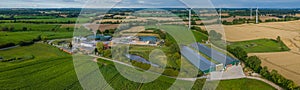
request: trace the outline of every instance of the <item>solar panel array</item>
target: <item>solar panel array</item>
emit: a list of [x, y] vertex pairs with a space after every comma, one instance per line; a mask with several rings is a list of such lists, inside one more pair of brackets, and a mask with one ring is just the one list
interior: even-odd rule
[[198, 50], [202, 53], [208, 56], [214, 60], [215, 60], [220, 63], [222, 63], [226, 65], [233, 63], [231, 62], [235, 62], [239, 61], [230, 56], [228, 56], [220, 52], [206, 46], [202, 44], [198, 43], [195, 43], [191, 45], [192, 47]]
[[196, 52], [190, 48], [186, 46], [182, 46], [181, 51], [182, 55], [188, 60], [195, 66], [202, 71], [206, 71], [211, 69], [212, 68], [216, 66], [216, 65], [208, 60], [202, 56], [200, 55]]
[[131, 60], [132, 60], [146, 64], [149, 64], [153, 66], [158, 67], [158, 65], [154, 64], [153, 64], [145, 59], [141, 57], [136, 55], [126, 54], [126, 57], [130, 59]]

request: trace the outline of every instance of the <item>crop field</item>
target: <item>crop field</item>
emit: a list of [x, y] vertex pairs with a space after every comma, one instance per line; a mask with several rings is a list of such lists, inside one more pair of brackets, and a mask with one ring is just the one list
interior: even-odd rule
[[[125, 89], [123, 88], [130, 89], [142, 89], [142, 90], [146, 89], [146, 90], [151, 88], [152, 89], [164, 90], [169, 88], [175, 81], [175, 79], [169, 78], [164, 76], [160, 76], [158, 79], [153, 81], [153, 82], [141, 84], [141, 83], [134, 82], [130, 81], [124, 77], [119, 74], [116, 69], [111, 62], [101, 62], [104, 61], [100, 59], [99, 65], [102, 66], [100, 69], [105, 78], [110, 84], [114, 89]], [[261, 89], [268, 90], [274, 90], [274, 88], [267, 84], [260, 81], [249, 79], [237, 79], [235, 80], [231, 80], [221, 81], [217, 90], [230, 90], [233, 88], [237, 89], [238, 90], [248, 89], [253, 90]], [[203, 89], [202, 88], [206, 80], [200, 79], [196, 81], [192, 89], [195, 90]], [[183, 82], [187, 82], [189, 81], [185, 81]], [[247, 87], [244, 86], [247, 85]]]
[[90, 24], [92, 25], [88, 25], [86, 26], [93, 30], [99, 30], [103, 32], [104, 31], [110, 29], [115, 29], [119, 27], [119, 25], [117, 24]]
[[[300, 38], [299, 40], [300, 35], [299, 33], [300, 31], [298, 26], [300, 21], [291, 21], [287, 22], [274, 22], [268, 23], [254, 24], [232, 25], [228, 26], [224, 26], [225, 30], [226, 37], [222, 37], [228, 41], [235, 42], [236, 42], [260, 39], [273, 39], [275, 40], [280, 35], [281, 39], [286, 46], [290, 49], [290, 51], [282, 52], [275, 52], [261, 53], [263, 52], [255, 53], [250, 53], [250, 56], [255, 55], [262, 59], [262, 65], [265, 66], [269, 67], [270, 70], [274, 69], [275, 70], [276, 70], [282, 75], [287, 78], [292, 80], [298, 84], [299, 85], [300, 85], [299, 76], [300, 75], [294, 72], [299, 72], [299, 63], [298, 63], [300, 56], [300, 51], [299, 53], [300, 47]], [[264, 43], [262, 43], [268, 45], [268, 42]], [[273, 50], [275, 49], [271, 49], [269, 50]]]
[[40, 34], [42, 39], [54, 39], [65, 38], [69, 38], [73, 37], [73, 32], [45, 32], [33, 31], [30, 31], [26, 32], [1, 32], [0, 35], [0, 45], [10, 43], [18, 44], [21, 41], [26, 41], [24, 42], [31, 41], [32, 41], [32, 40], [37, 38]]
[[300, 65], [300, 61], [299, 59], [300, 55], [298, 53], [286, 52], [278, 52], [276, 53], [252, 53], [250, 54], [251, 56], [254, 55], [258, 56], [262, 61], [262, 66], [267, 66], [271, 71], [272, 69], [276, 70], [282, 75], [286, 78], [292, 80], [297, 84], [300, 85], [300, 71], [299, 67]]
[[226, 25], [224, 26], [225, 32], [225, 34], [223, 38], [224, 39], [231, 42], [239, 41], [243, 41], [259, 39], [264, 39], [262, 38], [269, 39], [274, 39], [274, 40], [279, 36], [280, 36], [282, 41], [293, 51], [299, 51], [300, 41], [299, 37], [300, 37], [299, 31], [300, 33], [300, 31], [298, 27], [300, 25], [299, 23], [300, 21], [291, 21], [289, 22], [273, 22], [269, 23], [253, 24], [234, 25]]
[[[2, 23], [4, 24], [0, 24], [1, 29], [3, 30], [3, 28], [7, 27], [8, 29], [13, 28], [14, 31], [52, 31], [52, 30], [54, 31], [55, 29], [60, 27], [60, 25], [50, 24], [34, 24], [18, 23]], [[24, 30], [26, 29], [22, 29], [26, 27], [28, 29]]]
[[[0, 62], [0, 89], [38, 89], [48, 89], [52, 88], [59, 89], [68, 89], [75, 90], [82, 89], [79, 83], [75, 72], [74, 67], [71, 56], [67, 54], [52, 46], [44, 44], [35, 44], [30, 46], [19, 47], [12, 49], [0, 51], [0, 56], [4, 58], [8, 58], [26, 56], [34, 56], [34, 58], [29, 60], [19, 61], [4, 62]], [[156, 80], [150, 83], [145, 83], [143, 84], [130, 81], [124, 77], [119, 74], [114, 66], [111, 62], [99, 59], [98, 64], [101, 72], [104, 76], [107, 81], [114, 89], [148, 89], [152, 88], [163, 89], [168, 89], [173, 83], [176, 80], [174, 79], [163, 76], [160, 77]], [[254, 80], [248, 79], [242, 79], [238, 80], [221, 81], [219, 89], [225, 90], [229, 90], [233, 88], [240, 88], [240, 90], [245, 89], [244, 85], [247, 84], [246, 89], [255, 89], [262, 88], [266, 90], [270, 90], [275, 89], [270, 86], [262, 82]], [[197, 80], [193, 88], [196, 89], [201, 89], [205, 80]]]
[[240, 47], [247, 51], [246, 52], [250, 53], [265, 52], [277, 52], [286, 51], [290, 50], [287, 46], [283, 44], [283, 45], [277, 41], [276, 40], [268, 39], [259, 39], [255, 40], [244, 41], [238, 42], [233, 42], [229, 44], [229, 47], [233, 48], [238, 47]]
[[34, 58], [32, 59], [21, 61], [0, 62], [0, 85], [1, 89], [32, 89], [36, 88], [43, 89], [49, 89], [50, 87], [58, 89], [69, 89], [74, 86], [71, 85], [73, 84], [77, 85], [76, 84], [78, 80], [77, 79], [75, 72], [73, 68], [72, 59], [70, 55], [61, 51], [57, 48], [49, 45], [41, 44], [34, 44], [34, 45], [22, 47], [19, 47], [12, 49], [0, 51], [0, 56], [4, 58], [5, 59], [7, 58], [27, 56], [34, 56]]
[[[101, 62], [104, 61], [100, 59], [99, 65], [102, 66], [100, 69], [106, 80], [114, 89], [125, 89], [123, 88], [130, 89], [143, 89], [141, 90], [148, 89], [156, 89], [161, 90], [168, 89], [175, 81], [175, 79], [170, 78], [163, 76], [160, 77], [156, 80], [152, 82], [143, 84], [135, 82], [130, 81], [124, 77], [119, 74], [116, 69], [111, 62]], [[233, 88], [237, 89], [238, 90], [249, 89], [254, 90], [259, 89], [270, 90], [274, 90], [274, 88], [273, 88], [267, 84], [256, 80], [248, 79], [239, 79], [235, 80], [231, 80], [221, 81], [217, 90], [230, 90]], [[205, 81], [206, 80], [200, 79], [196, 81], [192, 89], [195, 90], [203, 89], [202, 88]], [[246, 83], [247, 87], [243, 87]], [[184, 81], [187, 82], [189, 81]]]
[[18, 23], [2, 23], [4, 24], [0, 24], [0, 30], [5, 31], [0, 33], [0, 46], [7, 45], [5, 44], [12, 43], [17, 44], [22, 41], [24, 42], [28, 42], [32, 41], [40, 36], [42, 40], [56, 39], [63, 38], [71, 38], [73, 35], [74, 26], [73, 25], [69, 25], [51, 24], [36, 24]]
[[188, 31], [188, 27], [181, 25], [163, 25], [158, 27], [160, 28], [158, 29], [161, 29], [167, 32], [175, 39], [178, 44], [190, 44], [194, 42], [195, 41], [197, 40], [192, 36], [194, 36], [192, 32], [190, 31]]
[[[36, 24], [20, 23], [2, 23], [4, 24], [0, 24], [0, 30], [5, 31], [4, 28], [7, 28], [7, 31], [73, 31], [75, 26], [73, 25], [57, 24]], [[9, 30], [12, 29], [14, 30]]]
[[208, 35], [202, 33], [197, 31], [193, 31], [194, 36], [197, 42], [203, 42], [208, 40]]
[[220, 82], [218, 87], [217, 90], [234, 90], [232, 89], [237, 90], [276, 90], [273, 88], [271, 88], [271, 86], [267, 84], [256, 80], [250, 79], [236, 79], [234, 80], [225, 80]]

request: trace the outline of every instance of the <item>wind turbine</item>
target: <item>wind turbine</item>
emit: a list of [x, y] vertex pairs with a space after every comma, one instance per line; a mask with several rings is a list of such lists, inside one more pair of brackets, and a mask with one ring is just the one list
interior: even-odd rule
[[256, 24], [260, 23], [259, 22], [258, 12], [258, 8], [257, 6], [256, 13]]
[[252, 6], [250, 9], [250, 18], [251, 20], [253, 16], [252, 12], [253, 14]]
[[222, 8], [220, 8], [219, 11], [219, 18], [222, 22]]
[[188, 27], [190, 31], [191, 29], [191, 20], [192, 8], [190, 8], [185, 10], [188, 10], [189, 14], [189, 19], [188, 17], [189, 21], [189, 26]]

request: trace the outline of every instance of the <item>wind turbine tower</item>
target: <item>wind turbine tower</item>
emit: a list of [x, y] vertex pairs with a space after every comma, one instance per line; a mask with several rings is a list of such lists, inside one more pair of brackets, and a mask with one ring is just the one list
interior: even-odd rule
[[250, 18], [251, 20], [253, 16], [252, 12], [253, 14], [253, 11], [251, 7], [250, 9]]
[[256, 10], [256, 24], [260, 23], [259, 22], [258, 11], [258, 7]]
[[192, 8], [190, 8], [189, 10], [188, 8], [189, 14], [189, 26], [188, 27], [190, 31], [191, 29], [191, 18]]
[[220, 8], [219, 11], [219, 18], [222, 22], [222, 8]]

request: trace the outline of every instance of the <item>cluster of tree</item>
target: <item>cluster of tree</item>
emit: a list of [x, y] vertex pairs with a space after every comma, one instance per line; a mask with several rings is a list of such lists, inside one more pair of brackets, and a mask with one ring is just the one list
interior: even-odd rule
[[166, 33], [159, 29], [155, 28], [146, 28], [146, 30], [153, 30], [153, 34], [154, 33], [159, 35], [161, 39], [166, 39]]
[[[235, 19], [231, 22], [226, 21], [228, 20], [223, 20], [222, 23], [224, 25], [235, 25], [240, 24], [251, 23], [255, 23], [255, 19], [250, 19], [242, 18], [238, 18], [240, 19]], [[261, 22], [263, 21], [259, 19], [259, 22]]]
[[234, 48], [228, 47], [227, 46], [227, 51], [233, 54], [234, 56], [240, 60], [244, 61], [245, 60], [246, 60], [248, 56], [247, 53], [243, 48], [239, 47]]
[[269, 80], [275, 83], [280, 86], [285, 88], [289, 90], [299, 90], [300, 88], [300, 87], [296, 87], [298, 86], [291, 80], [287, 79], [281, 75], [275, 70], [273, 70], [270, 72], [269, 72], [267, 67], [262, 67], [264, 68], [261, 68], [259, 73], [264, 77]]
[[168, 58], [167, 63], [168, 61], [167, 68], [171, 69], [175, 72], [180, 70], [181, 60], [181, 55], [179, 46], [176, 41], [170, 34], [166, 33], [165, 46], [166, 46], [169, 48], [167, 53], [166, 51], [166, 53]]
[[268, 19], [264, 21], [266, 22], [277, 22], [290, 21], [299, 20], [300, 18], [294, 17], [286, 17], [282, 19]]
[[0, 30], [1, 29], [0, 31], [13, 31], [15, 30], [15, 27], [13, 26], [7, 27], [9, 26], [0, 26]]
[[285, 88], [286, 89], [292, 90], [296, 88], [297, 88], [295, 83], [292, 81], [283, 77], [283, 76], [276, 72], [278, 71], [274, 70], [271, 70], [273, 71], [269, 72], [267, 67], [266, 66], [262, 68], [261, 64], [261, 60], [256, 56], [252, 56], [248, 57], [247, 53], [243, 48], [239, 47], [234, 48], [228, 47], [228, 51], [234, 55], [240, 60], [244, 62], [246, 66], [252, 69], [253, 69], [254, 72], [259, 73], [265, 78], [275, 83], [280, 86]]
[[0, 44], [0, 48], [3, 48], [15, 46], [15, 44], [13, 43], [2, 43], [4, 44]]
[[144, 70], [148, 70], [151, 66], [150, 64], [146, 64], [141, 62], [136, 62], [138, 61], [131, 60], [132, 65], [140, 68]]
[[10, 23], [27, 23], [40, 24], [73, 24], [77, 22], [75, 21], [68, 20], [64, 21], [54, 21], [56, 20], [52, 21], [42, 21], [28, 20], [13, 20], [15, 21], [10, 21]]
[[281, 39], [281, 37], [279, 35], [276, 39], [278, 44], [280, 45], [280, 49], [284, 51], [286, 51], [291, 50], [289, 48], [285, 48], [285, 45]]
[[96, 45], [95, 51], [94, 49], [95, 54], [99, 54], [98, 55], [108, 58], [111, 58], [112, 57], [111, 50], [109, 48], [105, 47], [105, 46], [102, 42], [98, 42]]
[[[24, 15], [45, 16], [59, 16], [60, 14], [64, 14], [70, 16], [68, 17], [75, 16], [73, 17], [78, 17], [79, 13], [80, 15], [81, 9], [77, 8], [61, 8], [57, 9], [43, 8], [44, 9], [40, 8], [42, 9], [0, 9], [0, 14], [3, 15], [11, 16], [12, 15], [22, 15], [26, 16]], [[60, 12], [58, 13], [46, 13], [49, 12], [54, 12], [52, 11]]]
[[191, 25], [197, 25], [196, 21], [194, 20], [192, 20], [191, 23]]
[[123, 22], [121, 21], [115, 21], [117, 22], [111, 21], [103, 21], [100, 23], [101, 22], [97, 22], [97, 24], [121, 24]]
[[219, 33], [214, 30], [210, 30], [212, 31], [209, 31], [209, 35], [210, 41], [218, 41], [222, 40], [221, 37], [222, 39], [222, 34]]
[[12, 62], [21, 61], [30, 60], [36, 58], [32, 55], [29, 56], [19, 57], [6, 58], [8, 59], [2, 58], [1, 57], [0, 62]]
[[42, 39], [40, 34], [39, 36], [36, 36], [38, 37], [30, 41], [21, 41], [17, 44], [21, 46], [26, 46], [34, 44], [34, 42], [41, 41]]
[[207, 35], [208, 35], [208, 32], [206, 30], [202, 30], [201, 28], [196, 26], [192, 26], [191, 29], [194, 30], [198, 31]]

